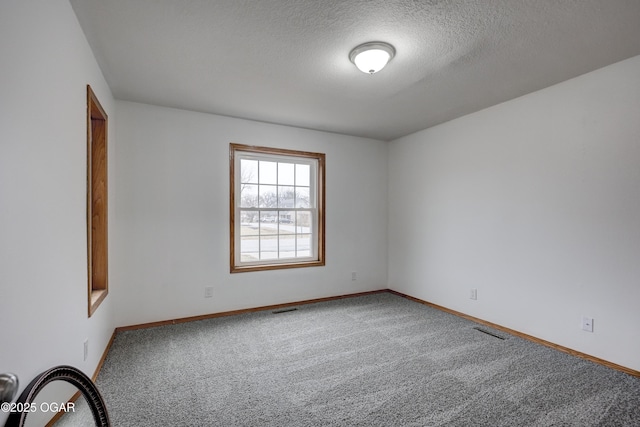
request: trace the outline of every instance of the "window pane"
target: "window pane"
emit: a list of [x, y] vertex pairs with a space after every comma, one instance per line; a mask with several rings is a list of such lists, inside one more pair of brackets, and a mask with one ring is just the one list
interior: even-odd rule
[[[253, 236], [257, 236], [259, 232], [258, 228], [258, 224], [249, 225], [245, 225], [243, 224], [240, 229], [241, 238], [242, 237]], [[241, 216], [245, 217], [244, 216], [249, 214], [253, 212], [243, 211], [241, 211]]]
[[[241, 226], [253, 227], [257, 236], [258, 231], [259, 214], [257, 211], [245, 210], [240, 210]], [[241, 229], [241, 235], [246, 235], [250, 231]]]
[[294, 208], [295, 194], [294, 187], [284, 186], [278, 186], [278, 208]]
[[297, 251], [296, 253], [298, 257], [305, 256], [311, 256], [311, 234], [303, 234], [297, 236]]
[[295, 165], [292, 163], [278, 163], [278, 184], [283, 185], [294, 185], [295, 181]]
[[277, 184], [277, 162], [265, 161], [259, 161], [259, 184]]
[[310, 233], [311, 231], [310, 226], [311, 228], [311, 212], [307, 211], [297, 212], [296, 223], [296, 229], [297, 233]]
[[240, 207], [258, 207], [258, 185], [241, 184], [240, 193]]
[[[252, 226], [243, 223], [240, 229], [241, 236], [240, 239], [241, 262], [250, 262], [259, 260], [258, 239], [258, 229], [256, 225]], [[248, 212], [242, 212], [242, 214], [246, 214]]]
[[309, 187], [296, 187], [296, 191], [295, 208], [306, 208], [310, 207], [310, 191]]
[[241, 183], [258, 183], [258, 161], [256, 160], [241, 159], [241, 178], [240, 176]]
[[261, 236], [268, 235], [276, 235], [278, 232], [278, 211], [260, 211], [260, 228], [259, 226]]
[[258, 247], [258, 238], [251, 239], [247, 239], [241, 238], [241, 262], [253, 262], [259, 260], [259, 253], [257, 249]]
[[259, 185], [259, 207], [264, 208], [277, 208], [277, 186], [273, 185]]
[[302, 186], [310, 186], [310, 166], [303, 164], [296, 164], [296, 171], [295, 184]]
[[260, 236], [260, 260], [271, 259], [277, 259], [278, 255], [278, 238], [276, 234], [272, 236]]
[[280, 229], [280, 234], [290, 234], [295, 233], [295, 212], [289, 211], [282, 211], [279, 213]]
[[279, 252], [280, 258], [294, 258], [296, 255], [296, 236], [293, 234], [289, 234], [285, 235], [279, 235]]

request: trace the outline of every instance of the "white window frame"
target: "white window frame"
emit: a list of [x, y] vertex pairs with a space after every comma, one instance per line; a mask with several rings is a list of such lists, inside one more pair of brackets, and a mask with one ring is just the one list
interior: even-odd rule
[[[325, 168], [325, 155], [321, 153], [316, 153], [275, 148], [252, 146], [230, 143], [230, 240], [230, 264], [232, 273], [247, 271], [267, 270], [325, 265], [325, 244], [324, 234], [325, 223], [324, 216], [325, 182], [324, 174]], [[278, 259], [260, 259], [252, 261], [242, 261], [241, 248], [241, 234], [242, 220], [241, 211], [256, 212], [260, 215], [262, 211], [278, 212], [277, 218], [281, 217], [280, 212], [309, 212], [311, 219], [311, 254], [306, 257], [294, 257], [280, 258], [278, 245]], [[292, 163], [310, 165], [310, 203], [308, 208], [290, 207], [242, 207], [240, 198], [242, 181], [240, 163], [242, 159]], [[280, 222], [276, 221], [278, 231], [276, 235], [279, 236]], [[258, 239], [259, 245], [262, 240]]]

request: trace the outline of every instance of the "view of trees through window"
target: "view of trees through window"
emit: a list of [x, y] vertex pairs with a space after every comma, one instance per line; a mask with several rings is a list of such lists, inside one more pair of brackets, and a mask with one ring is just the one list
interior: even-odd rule
[[313, 245], [313, 229], [315, 197], [313, 193], [313, 175], [315, 167], [314, 162], [304, 159], [299, 162], [295, 159], [288, 160], [264, 159], [247, 156], [240, 159], [240, 246], [241, 262], [250, 262], [294, 258], [308, 258], [314, 256]]

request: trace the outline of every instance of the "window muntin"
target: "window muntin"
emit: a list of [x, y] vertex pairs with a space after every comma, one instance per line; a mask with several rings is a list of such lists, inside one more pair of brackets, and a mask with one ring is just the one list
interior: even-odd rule
[[324, 154], [230, 144], [231, 167], [231, 272], [324, 265]]

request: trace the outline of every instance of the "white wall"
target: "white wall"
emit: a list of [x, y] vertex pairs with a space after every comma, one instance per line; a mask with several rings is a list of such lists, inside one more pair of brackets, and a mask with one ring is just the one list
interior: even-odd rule
[[[92, 375], [114, 327], [383, 288], [387, 287], [636, 369], [640, 369], [639, 311], [640, 241], [640, 56], [390, 143], [113, 100], [67, 0], [5, 0], [0, 5], [0, 284], [0, 372], [16, 372], [25, 384], [38, 373], [56, 364], [72, 364]], [[325, 267], [229, 274], [228, 142], [325, 152], [327, 156], [327, 263]], [[90, 320], [86, 315], [86, 84], [90, 83], [110, 117], [110, 294]], [[596, 318], [593, 335], [578, 329], [582, 314]], [[82, 361], [82, 342], [90, 339], [89, 361]], [[214, 286], [214, 298], [204, 299], [204, 286]], [[468, 300], [469, 288], [478, 288], [478, 301]], [[69, 396], [56, 394], [50, 398], [63, 401]], [[358, 281], [351, 281], [351, 271], [358, 272]]]
[[[385, 142], [133, 103], [118, 101], [116, 106], [118, 113], [116, 158], [119, 166], [115, 169], [117, 208], [111, 223], [116, 228], [113, 281], [118, 283], [115, 305], [118, 325], [122, 326], [386, 288], [387, 164], [387, 146]], [[230, 142], [326, 153], [326, 266], [294, 269], [229, 274], [229, 146]], [[214, 298], [204, 298], [204, 286], [214, 286]], [[351, 281], [351, 271], [357, 271], [357, 281]]]
[[[635, 369], [640, 369], [640, 308], [640, 64], [638, 56], [571, 80], [392, 142], [389, 148], [389, 288]], [[595, 317], [594, 334], [580, 330], [581, 315]], [[469, 300], [469, 289], [478, 288], [478, 301]]]
[[[86, 162], [86, 85], [91, 84], [113, 124], [113, 99], [91, 52], [69, 3], [65, 0], [3, 0], [0, 4], [0, 138], [0, 372], [14, 372], [20, 377], [22, 388], [37, 374], [55, 365], [71, 364], [92, 375], [113, 331], [112, 308], [113, 299], [110, 294], [91, 319], [87, 319]], [[83, 341], [89, 339], [89, 360], [83, 361]], [[70, 395], [50, 396], [64, 402]], [[109, 143], [115, 143], [112, 132]], [[0, 426], [5, 422], [0, 413]]]

